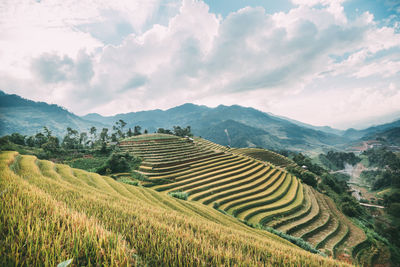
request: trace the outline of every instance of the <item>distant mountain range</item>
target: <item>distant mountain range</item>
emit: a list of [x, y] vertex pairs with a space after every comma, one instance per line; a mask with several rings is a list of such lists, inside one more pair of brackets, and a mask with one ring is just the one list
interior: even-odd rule
[[375, 133], [393, 128], [400, 125], [400, 120], [392, 123], [372, 127], [362, 130], [350, 129], [346, 131], [337, 130], [330, 127], [317, 127], [297, 121], [237, 105], [229, 106], [221, 105], [215, 108], [191, 104], [186, 104], [166, 110], [155, 110], [134, 112], [112, 116], [103, 116], [93, 113], [80, 117], [59, 106], [24, 99], [16, 95], [9, 95], [0, 91], [0, 136], [17, 132], [27, 135], [34, 134], [45, 126], [51, 129], [55, 134], [60, 136], [64, 135], [67, 127], [83, 131], [88, 131], [90, 127], [102, 128], [106, 127], [111, 129], [115, 122], [121, 119], [127, 122], [126, 129], [139, 125], [150, 132], [154, 132], [159, 128], [171, 129], [178, 125], [184, 127], [190, 125], [194, 134], [205, 138], [223, 145], [229, 145], [237, 147], [261, 147], [278, 150], [282, 149], [299, 151], [316, 152], [326, 151], [339, 146], [343, 147], [347, 143]]
[[1, 136], [17, 132], [26, 135], [33, 135], [42, 130], [45, 125], [57, 136], [63, 136], [66, 132], [66, 128], [69, 127], [81, 131], [86, 131], [92, 125], [99, 128], [105, 126], [104, 124], [97, 122], [90, 122], [76, 115], [57, 105], [50, 105], [44, 102], [37, 102], [25, 99], [15, 95], [6, 94], [0, 90], [0, 134]]
[[305, 127], [300, 126], [289, 121], [257, 110], [252, 108], [247, 108], [236, 105], [230, 106], [221, 105], [215, 108], [211, 108], [192, 104], [185, 104], [180, 106], [166, 110], [167, 111], [158, 110], [135, 112], [107, 117], [103, 117], [98, 114], [89, 114], [81, 118], [88, 120], [97, 121], [103, 123], [111, 123], [121, 119], [128, 123], [127, 127], [132, 127], [139, 124], [143, 129], [148, 129], [150, 133], [159, 128], [167, 128], [171, 129], [175, 125], [185, 126], [190, 125], [194, 134], [205, 138], [223, 145], [231, 145], [237, 147], [245, 147], [249, 146], [276, 149], [286, 149], [302, 151], [306, 151], [322, 149], [332, 149], [334, 145], [346, 143], [348, 139], [337, 135]]

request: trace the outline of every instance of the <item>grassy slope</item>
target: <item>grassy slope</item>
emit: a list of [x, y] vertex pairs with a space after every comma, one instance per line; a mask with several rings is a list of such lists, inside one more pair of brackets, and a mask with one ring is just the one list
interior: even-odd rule
[[73, 265], [132, 265], [145, 263], [151, 266], [160, 265], [237, 265], [254, 266], [266, 264], [276, 266], [339, 266], [345, 264], [303, 251], [286, 241], [264, 231], [253, 229], [241, 224], [237, 220], [199, 203], [181, 201], [152, 190], [119, 183], [108, 177], [73, 169], [65, 165], [56, 165], [48, 161], [40, 161], [32, 156], [17, 156], [17, 152], [0, 152], [0, 265], [53, 265], [70, 258], [74, 258]]

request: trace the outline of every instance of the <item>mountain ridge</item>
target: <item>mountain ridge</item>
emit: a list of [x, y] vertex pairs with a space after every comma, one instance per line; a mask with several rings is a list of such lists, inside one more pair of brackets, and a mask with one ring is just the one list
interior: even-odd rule
[[[232, 135], [230, 145], [238, 147], [243, 146], [260, 147], [277, 150], [290, 150], [302, 152], [314, 152], [318, 153], [334, 149], [337, 147], [344, 146], [351, 141], [359, 139], [368, 134], [400, 125], [400, 120], [390, 123], [372, 127], [362, 130], [349, 129], [343, 132], [334, 128], [314, 126], [290, 119], [278, 116], [249, 107], [243, 107], [238, 105], [210, 107], [188, 103], [165, 110], [158, 109], [117, 114], [112, 116], [103, 116], [97, 113], [90, 113], [83, 116], [78, 116], [64, 108], [57, 105], [25, 99], [17, 95], [10, 95], [0, 91], [0, 109], [1, 113], [0, 120], [0, 135], [10, 134], [14, 132], [19, 132], [25, 135], [31, 135], [36, 133], [46, 126], [57, 136], [64, 135], [67, 127], [87, 132], [92, 126], [99, 128], [112, 128], [116, 121], [123, 120], [127, 123], [125, 129], [132, 128], [137, 125], [141, 126], [142, 130], [146, 129], [150, 132], [155, 132], [159, 128], [171, 129], [175, 126], [185, 127], [190, 125], [193, 133], [198, 136], [203, 136], [212, 141], [225, 145], [229, 144], [225, 129]], [[344, 134], [336, 134], [331, 131], [339, 133]]]
[[44, 126], [48, 127], [56, 136], [61, 136], [66, 132], [66, 128], [69, 127], [82, 131], [87, 131], [92, 126], [100, 128], [107, 125], [94, 121], [85, 120], [64, 108], [54, 104], [48, 104], [44, 102], [38, 102], [23, 98], [15, 94], [7, 94], [1, 91], [0, 92], [0, 135], [4, 135], [18, 132], [24, 135], [32, 135], [42, 130]]

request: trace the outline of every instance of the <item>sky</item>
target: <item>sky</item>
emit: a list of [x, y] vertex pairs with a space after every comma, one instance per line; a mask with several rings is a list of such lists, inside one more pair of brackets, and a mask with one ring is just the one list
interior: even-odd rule
[[280, 1], [260, 0], [175, 0], [1, 0], [0, 5], [0, 90], [34, 100], [57, 104], [79, 115], [95, 112], [104, 115], [155, 109], [165, 109], [186, 103], [192, 103], [210, 106], [239, 104], [315, 125], [328, 125], [339, 129], [360, 128], [400, 119], [400, 0], [284, 0]]

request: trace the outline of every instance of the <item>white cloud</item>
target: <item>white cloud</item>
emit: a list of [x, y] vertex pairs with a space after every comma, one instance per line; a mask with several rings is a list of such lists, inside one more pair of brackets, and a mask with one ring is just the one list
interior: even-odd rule
[[[110, 114], [156, 108], [167, 108], [187, 102], [215, 105], [220, 104], [242, 104], [316, 124], [351, 125], [348, 114], [354, 114], [355, 119], [363, 119], [376, 113], [385, 114], [396, 110], [395, 100], [400, 100], [398, 87], [400, 66], [400, 37], [392, 27], [379, 27], [370, 13], [366, 12], [351, 20], [345, 16], [341, 1], [328, 0], [316, 1], [295, 0], [296, 7], [286, 13], [267, 14], [263, 8], [243, 8], [223, 19], [212, 13], [204, 2], [188, 0], [180, 1], [122, 1], [80, 1], [74, 0], [47, 2], [6, 1], [0, 6], [0, 54], [0, 87], [7, 92], [14, 92], [33, 99], [59, 103], [80, 114], [91, 112]], [[373, 105], [373, 98], [380, 100], [379, 105]], [[356, 102], [365, 98], [361, 104]]]

